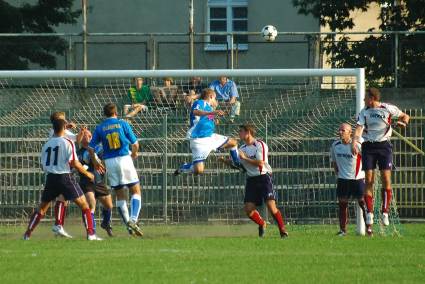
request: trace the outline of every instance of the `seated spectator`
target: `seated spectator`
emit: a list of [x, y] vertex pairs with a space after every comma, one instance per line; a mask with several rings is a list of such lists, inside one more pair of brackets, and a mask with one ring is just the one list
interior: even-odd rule
[[190, 81], [185, 85], [182, 88], [185, 97], [184, 98], [185, 103], [189, 106], [191, 106], [194, 101], [198, 99], [199, 99], [200, 95], [201, 94], [203, 89], [207, 87], [204, 83], [202, 83], [201, 77], [192, 77]]
[[163, 86], [156, 87], [152, 87], [151, 89], [154, 96], [156, 102], [158, 106], [167, 107], [176, 106], [177, 94], [178, 89], [176, 85], [173, 85], [173, 79], [170, 77], [165, 77], [167, 78], [163, 78]]
[[218, 80], [213, 81], [209, 86], [210, 89], [214, 90], [216, 94], [216, 98], [219, 103], [224, 103], [224, 106], [229, 106], [231, 110], [230, 111], [230, 122], [233, 122], [236, 116], [239, 116], [240, 110], [240, 103], [237, 98], [239, 97], [236, 85], [233, 81], [224, 76], [220, 76]]
[[139, 112], [148, 110], [147, 105], [154, 100], [153, 99], [149, 86], [143, 84], [144, 82], [143, 78], [135, 78], [135, 87], [132, 87], [129, 89], [127, 94], [131, 104], [124, 104], [124, 115], [128, 118], [133, 117]]

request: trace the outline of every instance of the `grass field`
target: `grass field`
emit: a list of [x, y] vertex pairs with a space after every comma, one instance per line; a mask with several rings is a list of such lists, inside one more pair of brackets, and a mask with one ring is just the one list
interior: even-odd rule
[[390, 237], [376, 236], [372, 238], [359, 237], [352, 234], [343, 238], [334, 235], [337, 230], [337, 226], [289, 226], [290, 238], [283, 240], [279, 239], [275, 227], [270, 225], [265, 239], [256, 238], [256, 225], [210, 225], [148, 226], [144, 228], [146, 236], [143, 240], [127, 236], [122, 226], [115, 225], [116, 237], [107, 239], [102, 242], [89, 242], [84, 239], [81, 225], [68, 225], [66, 229], [76, 237], [71, 240], [55, 238], [50, 232], [50, 226], [43, 224], [35, 231], [30, 241], [20, 240], [24, 227], [0, 227], [0, 283], [137, 283], [293, 283], [425, 283], [425, 224], [404, 224], [404, 235], [400, 237]]

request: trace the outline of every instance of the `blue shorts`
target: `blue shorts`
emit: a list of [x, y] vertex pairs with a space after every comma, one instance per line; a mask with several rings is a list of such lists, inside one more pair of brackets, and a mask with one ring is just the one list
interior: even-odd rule
[[245, 192], [244, 203], [248, 203], [247, 202], [256, 204], [257, 206], [261, 206], [265, 200], [276, 200], [276, 193], [273, 188], [273, 185], [271, 176], [267, 174], [263, 175], [252, 177], [248, 177], [246, 183]]
[[377, 163], [380, 170], [390, 170], [393, 168], [392, 157], [392, 144], [388, 141], [381, 142], [366, 142], [362, 143], [362, 170], [375, 170]]
[[48, 202], [52, 201], [61, 194], [65, 197], [65, 200], [74, 200], [83, 195], [83, 193], [79, 185], [76, 181], [73, 175], [69, 173], [65, 174], [56, 174], [48, 173], [46, 180], [45, 187], [42, 193], [41, 200], [43, 202]]
[[354, 180], [348, 179], [343, 179], [339, 178], [337, 182], [337, 197], [340, 198], [347, 199], [352, 198], [359, 199], [363, 197], [365, 188], [365, 180], [363, 179]]

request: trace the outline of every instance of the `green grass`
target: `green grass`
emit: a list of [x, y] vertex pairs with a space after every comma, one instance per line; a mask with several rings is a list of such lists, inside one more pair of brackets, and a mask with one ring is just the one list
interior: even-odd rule
[[400, 237], [358, 237], [353, 234], [343, 238], [334, 235], [337, 230], [337, 226], [289, 226], [290, 238], [281, 241], [274, 226], [269, 226], [266, 238], [261, 240], [256, 237], [256, 225], [238, 225], [148, 226], [144, 228], [146, 236], [143, 240], [127, 236], [122, 226], [116, 225], [115, 229], [117, 236], [101, 242], [88, 242], [83, 237], [83, 232], [80, 225], [68, 225], [67, 229], [76, 237], [72, 240], [56, 239], [50, 232], [50, 226], [42, 224], [35, 232], [30, 241], [20, 240], [24, 227], [0, 227], [0, 283], [50, 283], [54, 282], [71, 283], [255, 283], [425, 283], [425, 225], [415, 224], [404, 225], [404, 235]]

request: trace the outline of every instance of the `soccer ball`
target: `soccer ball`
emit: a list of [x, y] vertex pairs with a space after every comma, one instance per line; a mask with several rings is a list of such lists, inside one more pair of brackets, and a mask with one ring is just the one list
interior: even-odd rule
[[271, 25], [267, 25], [263, 27], [261, 31], [262, 35], [265, 40], [270, 42], [275, 40], [277, 36], [277, 32], [278, 34], [276, 27], [275, 27]]

